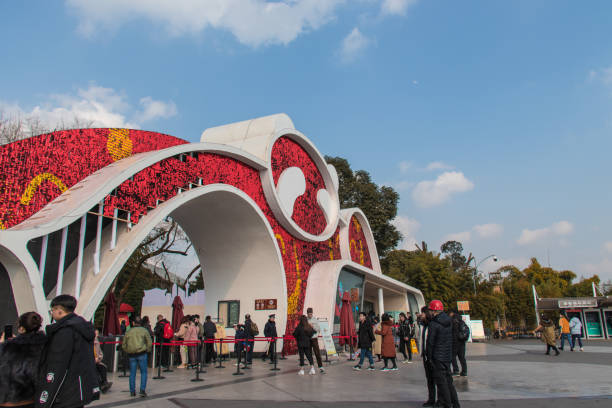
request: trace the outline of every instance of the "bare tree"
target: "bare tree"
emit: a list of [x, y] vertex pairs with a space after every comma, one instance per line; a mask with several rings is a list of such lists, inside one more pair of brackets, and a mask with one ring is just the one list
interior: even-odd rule
[[82, 119], [75, 116], [73, 119], [67, 122], [62, 119], [60, 122], [52, 126], [46, 125], [39, 116], [15, 114], [16, 115], [7, 115], [4, 111], [0, 111], [0, 145], [7, 144], [41, 134], [62, 130], [84, 128], [90, 128], [94, 126], [95, 121]]

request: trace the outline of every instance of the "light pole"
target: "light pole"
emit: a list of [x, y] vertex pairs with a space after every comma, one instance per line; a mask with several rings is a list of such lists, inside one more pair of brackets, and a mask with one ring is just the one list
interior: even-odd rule
[[493, 254], [486, 257], [480, 261], [481, 262], [476, 263], [476, 259], [475, 257], [471, 258], [474, 260], [475, 266], [473, 277], [474, 293], [476, 296], [476, 278], [478, 271], [478, 266], [488, 259], [492, 257], [494, 262], [497, 262], [498, 258], [497, 259], [496, 255]]

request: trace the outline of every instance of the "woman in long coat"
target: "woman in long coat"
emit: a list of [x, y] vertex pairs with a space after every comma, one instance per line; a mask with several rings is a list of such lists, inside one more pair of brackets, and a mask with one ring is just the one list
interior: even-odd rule
[[554, 323], [546, 315], [542, 315], [541, 318], [540, 324], [533, 333], [541, 332], [541, 340], [546, 343], [547, 347], [546, 355], [550, 355], [550, 349], [554, 350], [557, 357], [560, 353], [556, 346], [556, 337], [554, 329]]
[[[381, 352], [384, 362], [384, 366], [381, 371], [397, 370], [395, 344], [393, 333], [393, 322], [388, 314], [383, 314], [382, 319], [381, 330], [376, 330], [375, 333], [382, 336], [381, 348]], [[393, 368], [388, 368], [388, 362], [390, 359], [393, 364]]]
[[[382, 336], [378, 334], [376, 334], [375, 335], [375, 340], [372, 346], [372, 353], [377, 356], [377, 361], [381, 361]], [[379, 322], [378, 317], [374, 316], [371, 321], [372, 321], [373, 329], [376, 333], [376, 331], [381, 329], [381, 326]]]

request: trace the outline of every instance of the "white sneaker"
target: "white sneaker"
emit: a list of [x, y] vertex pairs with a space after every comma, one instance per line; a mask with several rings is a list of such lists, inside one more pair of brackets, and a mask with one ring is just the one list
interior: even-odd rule
[[584, 351], [582, 347], [580, 349], [581, 352]]
[[310, 375], [315, 375], [316, 373], [314, 366], [311, 366], [311, 368], [309, 372]]
[[322, 367], [320, 367], [319, 370], [321, 374], [325, 374], [326, 373], [324, 368]]
[[304, 375], [305, 373], [303, 368], [302, 367], [298, 373], [300, 375]]

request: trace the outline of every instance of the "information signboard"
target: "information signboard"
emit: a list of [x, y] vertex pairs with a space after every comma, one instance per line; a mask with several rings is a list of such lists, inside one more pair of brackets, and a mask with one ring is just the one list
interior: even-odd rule
[[468, 311], [470, 310], [469, 301], [457, 301], [457, 307], [458, 311], [462, 312], [463, 311]]
[[477, 340], [484, 340], [485, 336], [483, 322], [482, 320], [471, 320], [471, 331], [472, 339]]
[[328, 356], [338, 355], [337, 354], [328, 321], [319, 321], [319, 325], [321, 330], [320, 336], [321, 334], [324, 346], [324, 347]]

